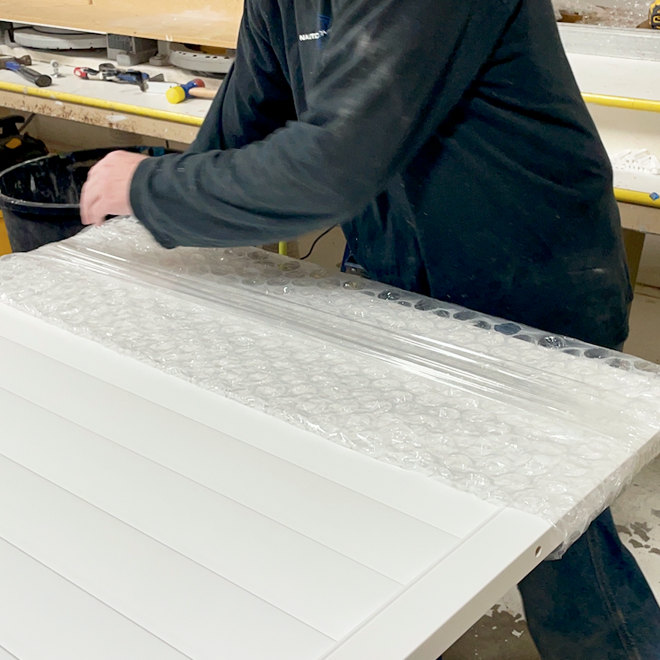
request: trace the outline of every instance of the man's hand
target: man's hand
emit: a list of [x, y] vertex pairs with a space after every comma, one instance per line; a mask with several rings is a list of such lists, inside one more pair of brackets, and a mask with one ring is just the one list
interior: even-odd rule
[[130, 203], [130, 188], [133, 177], [138, 165], [149, 156], [121, 151], [116, 151], [111, 153], [90, 169], [87, 180], [83, 187], [81, 195], [81, 215], [82, 223], [86, 225], [101, 225], [105, 220], [107, 215], [131, 215], [132, 211]]

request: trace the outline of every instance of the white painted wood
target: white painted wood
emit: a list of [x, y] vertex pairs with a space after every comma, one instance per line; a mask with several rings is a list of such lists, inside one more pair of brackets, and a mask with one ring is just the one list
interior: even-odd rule
[[[0, 537], [151, 632], [184, 654], [199, 660], [223, 658], [246, 660], [263, 657], [273, 657], [309, 660], [332, 648], [332, 640], [214, 573], [5, 458], [0, 459]], [[255, 634], [254, 620], [259, 622], [259, 632]]]
[[[411, 472], [385, 465], [169, 376], [0, 304], [0, 421], [0, 536], [78, 593], [82, 592], [192, 659], [344, 660], [434, 658], [557, 544], [557, 536], [547, 523], [523, 513], [500, 509]], [[23, 616], [20, 621], [27, 632], [40, 624]], [[143, 653], [145, 660], [162, 656]], [[541, 538], [543, 549], [534, 555]]]
[[0, 660], [119, 660], [144, 660], [148, 658], [163, 660], [187, 660], [185, 656], [156, 637], [4, 541], [0, 540], [0, 636], [5, 649], [0, 648]]
[[[438, 553], [454, 546], [458, 538], [373, 500], [258, 449], [125, 392], [21, 347], [0, 340], [5, 368], [0, 373], [0, 386], [80, 424], [127, 448], [249, 508], [247, 515], [262, 514], [400, 583], [410, 581], [437, 559]], [[264, 429], [266, 441], [274, 442], [279, 437], [273, 429]], [[71, 390], [51, 386], [58, 379], [65, 379]], [[23, 440], [13, 440], [14, 451], [26, 451]], [[354, 456], [347, 452], [345, 468], [350, 470]], [[319, 587], [312, 578], [304, 577], [311, 590]], [[0, 448], [11, 442], [8, 435], [0, 441]], [[69, 390], [80, 393], [74, 398], [69, 395]], [[27, 453], [32, 466], [36, 458]], [[244, 560], [245, 549], [237, 554]], [[42, 461], [46, 469], [52, 464]], [[14, 417], [10, 407], [9, 420]]]
[[[484, 603], [493, 603], [508, 591], [507, 585], [514, 585], [527, 574], [553, 549], [557, 539], [556, 531], [547, 523], [533, 516], [513, 510], [505, 510], [468, 538], [449, 556], [416, 582], [409, 589], [326, 656], [323, 660], [358, 660], [368, 658], [383, 660], [436, 660], [439, 653], [449, 647], [473, 623], [484, 614]], [[513, 546], [528, 548], [514, 559], [510, 551]], [[397, 631], [394, 636], [388, 633], [393, 630]]]
[[[464, 537], [493, 516], [499, 509], [471, 495], [459, 492], [438, 482], [408, 471], [376, 462], [367, 457], [324, 440], [310, 433], [169, 376], [127, 357], [119, 355], [101, 346], [49, 325], [42, 321], [0, 303], [0, 335], [20, 345], [27, 347], [123, 390], [204, 425], [366, 496], [455, 536]], [[60, 404], [71, 398], [62, 391]], [[392, 489], [392, 479], [397, 479], [397, 489]], [[9, 359], [14, 349], [8, 346], [7, 355]], [[346, 460], [351, 460], [350, 470], [346, 470]], [[271, 437], [277, 437], [277, 443], [270, 441]]]
[[10, 653], [2, 647], [0, 647], [0, 660], [20, 660]]
[[[400, 591], [402, 585], [361, 564], [234, 501], [216, 493], [5, 391], [0, 389], [0, 406], [4, 411], [0, 453], [158, 541], [330, 637], [338, 639]], [[456, 545], [460, 539], [452, 537], [450, 543], [439, 543], [435, 555]], [[393, 525], [388, 540], [395, 543], [402, 526]], [[415, 566], [414, 557], [410, 563], [416, 578], [427, 566]], [[405, 531], [414, 541], [416, 529], [408, 524]], [[249, 464], [235, 466], [244, 473], [252, 469]], [[303, 499], [306, 493], [302, 489], [298, 496]], [[39, 429], [49, 429], [46, 435]]]

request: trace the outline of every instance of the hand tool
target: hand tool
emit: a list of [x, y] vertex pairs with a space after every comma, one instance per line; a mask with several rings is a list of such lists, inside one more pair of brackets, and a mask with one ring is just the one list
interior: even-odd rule
[[32, 65], [32, 60], [29, 54], [21, 57], [0, 57], [0, 68], [5, 68], [5, 63], [8, 61], [14, 61], [18, 63], [28, 67]]
[[51, 77], [40, 73], [28, 67], [25, 62], [28, 61], [31, 65], [31, 58], [27, 56], [23, 58], [6, 58], [0, 59], [0, 68], [11, 70], [21, 75], [25, 78], [39, 87], [46, 87], [51, 85], [52, 81]]
[[123, 84], [131, 84], [139, 86], [142, 91], [147, 91], [147, 81], [160, 82], [164, 81], [164, 77], [162, 73], [152, 77], [145, 73], [137, 70], [130, 69], [126, 70], [120, 69], [109, 63], [104, 63], [100, 65], [98, 70], [87, 67], [78, 67], [74, 69], [74, 75], [83, 79], [90, 80], [99, 80]]
[[179, 85], [171, 88], [166, 92], [166, 97], [170, 103], [177, 104], [182, 102], [192, 97], [197, 98], [211, 99], [215, 98], [217, 92], [214, 90], [205, 89], [205, 84], [203, 80], [199, 79], [195, 79], [183, 85]]
[[74, 70], [74, 75], [82, 79], [87, 80], [95, 80], [93, 79], [102, 80], [104, 75], [98, 70], [92, 68], [86, 67], [75, 67]]

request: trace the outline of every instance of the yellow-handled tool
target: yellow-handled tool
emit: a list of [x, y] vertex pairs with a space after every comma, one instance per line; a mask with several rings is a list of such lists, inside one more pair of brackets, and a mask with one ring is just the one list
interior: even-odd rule
[[192, 97], [197, 98], [212, 99], [216, 96], [217, 92], [213, 90], [206, 89], [204, 81], [200, 79], [196, 79], [183, 85], [178, 85], [167, 90], [166, 97], [170, 103], [177, 104], [182, 102]]

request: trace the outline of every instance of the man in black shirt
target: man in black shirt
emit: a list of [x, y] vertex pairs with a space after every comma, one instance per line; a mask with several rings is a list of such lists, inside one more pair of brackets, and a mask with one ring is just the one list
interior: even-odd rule
[[[492, 0], [486, 3], [439, 0], [247, 0], [235, 63], [195, 143], [186, 154], [149, 159], [119, 151], [94, 167], [82, 194], [83, 222], [100, 224], [107, 214], [135, 214], [164, 247], [255, 245], [294, 237], [340, 223], [355, 258], [374, 279], [498, 316], [608, 347], [619, 347], [627, 336], [627, 309], [631, 296], [609, 161], [563, 54], [550, 0]], [[521, 584], [530, 626], [544, 660], [660, 658], [660, 610], [632, 557], [621, 545], [607, 511], [561, 561], [544, 564]]]

